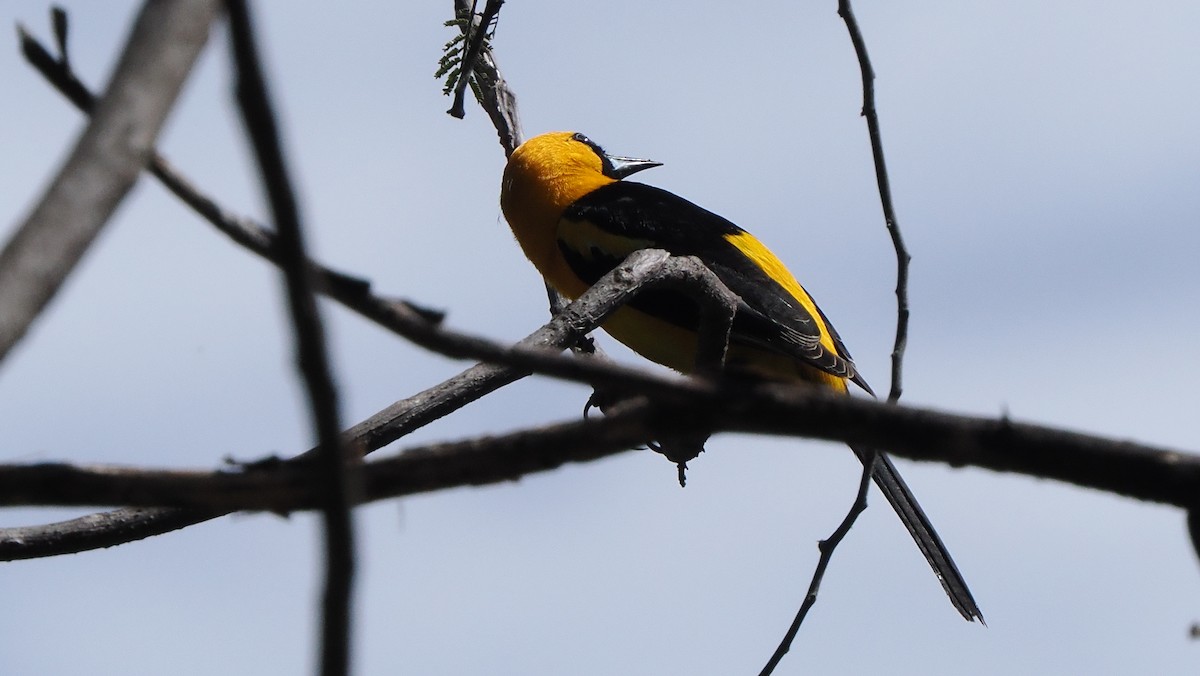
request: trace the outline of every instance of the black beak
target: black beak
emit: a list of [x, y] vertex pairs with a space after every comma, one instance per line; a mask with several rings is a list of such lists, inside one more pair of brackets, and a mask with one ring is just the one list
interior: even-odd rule
[[616, 156], [606, 155], [605, 156], [611, 166], [611, 171], [610, 176], [617, 179], [622, 179], [643, 170], [655, 167], [662, 166], [662, 163], [650, 160]]

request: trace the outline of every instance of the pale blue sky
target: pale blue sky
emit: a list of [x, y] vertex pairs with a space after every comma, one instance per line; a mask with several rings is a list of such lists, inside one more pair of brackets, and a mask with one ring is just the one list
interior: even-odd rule
[[[1194, 413], [1200, 329], [1200, 134], [1197, 130], [1200, 4], [1180, 0], [1147, 6], [1118, 2], [856, 3], [878, 76], [878, 101], [900, 222], [914, 257], [906, 400], [949, 410], [997, 415], [1199, 450], [1200, 421]], [[722, 435], [693, 465], [686, 491], [662, 457], [638, 452], [493, 488], [453, 491], [361, 508], [356, 670], [360, 674], [757, 674], [799, 604], [817, 549], [852, 497], [858, 465], [842, 447], [807, 441]], [[504, 6], [495, 48], [520, 102], [525, 132], [580, 129], [612, 151], [665, 162], [637, 178], [675, 191], [736, 221], [768, 242], [823, 305], [876, 389], [886, 390], [893, 325], [894, 257], [879, 214], [853, 53], [833, 1], [740, 9], [722, 2], [511, 2]], [[1200, 617], [1200, 573], [1179, 512], [1039, 480], [902, 462], [901, 468], [957, 559], [990, 623], [987, 629], [961, 621], [894, 515], [876, 503], [839, 550], [814, 612], [778, 673], [1195, 673], [1200, 648], [1186, 633]], [[309, 426], [294, 376], [277, 277], [145, 178], [25, 343], [0, 368], [0, 461], [112, 462], [192, 467], [308, 448]], [[328, 264], [372, 279], [378, 290], [449, 310], [450, 325], [510, 341], [546, 319], [541, 282], [516, 247], [497, 207], [503, 156], [479, 108], [454, 121], [432, 73], [445, 40], [451, 2], [256, 3], [275, 94], [316, 253]], [[293, 674], [313, 671], [320, 535], [314, 518], [245, 515], [105, 551], [0, 566], [0, 672], [6, 674]], [[231, 209], [261, 218], [264, 212], [230, 100], [223, 31], [218, 31], [164, 133], [162, 152]], [[82, 126], [81, 118], [21, 61], [11, 27], [0, 44], [5, 100], [0, 126], [0, 231], [18, 224]], [[421, 352], [333, 306], [327, 306], [348, 425], [467, 366]], [[452, 438], [578, 416], [587, 390], [531, 379], [499, 392], [405, 441]], [[71, 1], [73, 62], [94, 87], [106, 78], [136, 3]], [[0, 6], [0, 23], [20, 21], [48, 40], [48, 2], [11, 0]], [[2, 526], [69, 517], [66, 511], [3, 510]], [[637, 359], [602, 339], [620, 359]]]

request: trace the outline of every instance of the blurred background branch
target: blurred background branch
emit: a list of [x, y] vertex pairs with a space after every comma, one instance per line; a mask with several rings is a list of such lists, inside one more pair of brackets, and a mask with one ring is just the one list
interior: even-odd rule
[[[146, 163], [160, 129], [197, 57], [206, 43], [210, 26], [221, 6], [219, 0], [166, 0], [144, 3], [108, 87], [70, 155], [33, 210], [0, 251], [0, 358], [1, 362], [56, 293], [126, 195]], [[56, 13], [56, 31], [63, 45], [67, 33], [65, 14]]]

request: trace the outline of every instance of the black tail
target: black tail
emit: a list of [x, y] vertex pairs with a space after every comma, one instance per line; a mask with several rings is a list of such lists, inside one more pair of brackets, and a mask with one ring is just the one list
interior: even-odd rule
[[[982, 623], [986, 624], [966, 583], [934, 528], [887, 455], [883, 453], [877, 453], [874, 467], [873, 478], [913, 538], [942, 584], [952, 603], [965, 619], [972, 621], [977, 618]], [[871, 452], [851, 447], [864, 463], [870, 459]]]

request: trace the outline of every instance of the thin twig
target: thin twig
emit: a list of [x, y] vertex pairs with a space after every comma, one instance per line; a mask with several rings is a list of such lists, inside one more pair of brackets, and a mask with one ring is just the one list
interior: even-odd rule
[[664, 273], [663, 281], [650, 283], [666, 286], [689, 297], [699, 307], [700, 315], [697, 331], [697, 347], [693, 372], [701, 377], [716, 378], [723, 371], [733, 322], [740, 298], [726, 287], [700, 259], [693, 257], [684, 257], [670, 262], [674, 267], [670, 274]]
[[0, 361], [6, 356], [48, 304], [133, 185], [153, 147], [154, 141], [186, 78], [207, 39], [209, 26], [222, 5], [218, 0], [167, 0], [144, 3], [105, 94], [65, 163], [31, 213], [0, 252]]
[[468, 17], [473, 20], [466, 23], [470, 29], [468, 34], [467, 46], [461, 63], [452, 106], [447, 112], [455, 118], [462, 119], [465, 115], [465, 93], [475, 68], [475, 64], [480, 54], [488, 32], [496, 18], [504, 0], [488, 0], [478, 24], [474, 25], [473, 16]]
[[819, 555], [817, 564], [804, 600], [787, 632], [768, 662], [760, 672], [760, 676], [770, 676], [788, 651], [809, 611], [815, 604], [823, 577], [836, 548], [849, 532], [859, 516], [867, 507], [867, 495], [875, 465], [874, 460], [864, 463], [855, 500], [840, 524], [828, 538], [818, 543]]
[[[897, 261], [897, 279], [896, 283], [897, 313], [896, 335], [892, 353], [891, 383], [887, 402], [895, 404], [901, 396], [903, 359], [907, 343], [909, 317], [908, 280], [911, 257], [906, 249], [895, 213], [875, 102], [874, 73], [863, 36], [848, 0], [839, 0], [839, 14], [844, 20], [860, 65], [863, 93], [862, 114], [866, 117], [880, 198], [886, 226], [893, 243]], [[883, 455], [878, 459], [876, 480], [893, 506], [909, 528], [922, 551], [937, 575], [955, 608], [969, 621], [977, 620], [986, 624], [966, 582], [932, 525], [912, 497], [887, 457]]]
[[[475, 74], [478, 87], [478, 101], [493, 123], [507, 157], [523, 142], [515, 95], [502, 76], [496, 63], [492, 51], [488, 45], [482, 45], [471, 64], [471, 71]], [[474, 2], [467, 0], [454, 0], [456, 18], [464, 19], [461, 29], [465, 36], [475, 35], [484, 28], [483, 22], [474, 13]]]
[[863, 103], [861, 113], [866, 119], [868, 128], [878, 189], [887, 230], [892, 240], [897, 260], [897, 280], [895, 292], [897, 299], [897, 322], [895, 339], [892, 353], [891, 384], [887, 401], [896, 402], [902, 394], [902, 366], [907, 343], [908, 325], [910, 315], [907, 290], [909, 269], [911, 258], [904, 243], [895, 213], [883, 148], [879, 122], [875, 104], [874, 80], [875, 76], [863, 37], [850, 4], [850, 0], [839, 0], [838, 13], [846, 24], [860, 67], [863, 92]]
[[51, 7], [51, 15], [52, 25], [56, 43], [58, 47], [61, 60], [65, 67], [70, 67], [70, 61], [68, 47], [69, 21], [68, 15], [65, 9], [58, 6]]
[[[875, 105], [874, 88], [874, 74], [863, 37], [851, 9], [849, 0], [839, 0], [838, 13], [846, 24], [860, 66], [863, 94], [862, 114], [867, 120], [878, 188], [887, 229], [891, 237], [897, 260], [897, 321], [895, 338], [891, 359], [891, 382], [887, 402], [896, 403], [902, 394], [902, 370], [907, 341], [909, 314], [907, 291], [908, 269], [911, 258], [906, 249], [895, 216]], [[763, 672], [768, 675], [789, 648], [809, 608], [816, 601], [815, 591], [819, 586], [832, 552], [842, 540], [841, 536], [822, 543], [822, 555], [810, 581], [810, 592], [798, 612], [794, 622]], [[859, 512], [867, 507], [865, 475], [864, 482], [860, 487], [858, 498], [841, 524], [848, 530], [856, 519]], [[866, 450], [871, 460], [864, 465], [874, 471], [876, 454]], [[953, 602], [962, 611], [956, 596], [947, 588]], [[946, 581], [931, 558], [931, 563], [945, 585]], [[920, 547], [926, 551], [921, 539], [914, 534]], [[950, 570], [957, 576], [957, 569], [949, 562]], [[965, 612], [964, 616], [971, 620], [971, 612]]]
[[307, 390], [319, 451], [313, 476], [322, 488], [326, 565], [322, 612], [321, 673], [327, 676], [344, 676], [350, 672], [351, 608], [355, 562], [351, 505], [356, 501], [357, 477], [341, 444], [337, 393], [332, 377], [323, 328], [310, 275], [300, 216], [259, 58], [250, 13], [245, 0], [227, 0], [231, 47], [236, 70], [236, 98], [255, 154], [276, 226], [277, 238], [296, 341], [297, 365]]

